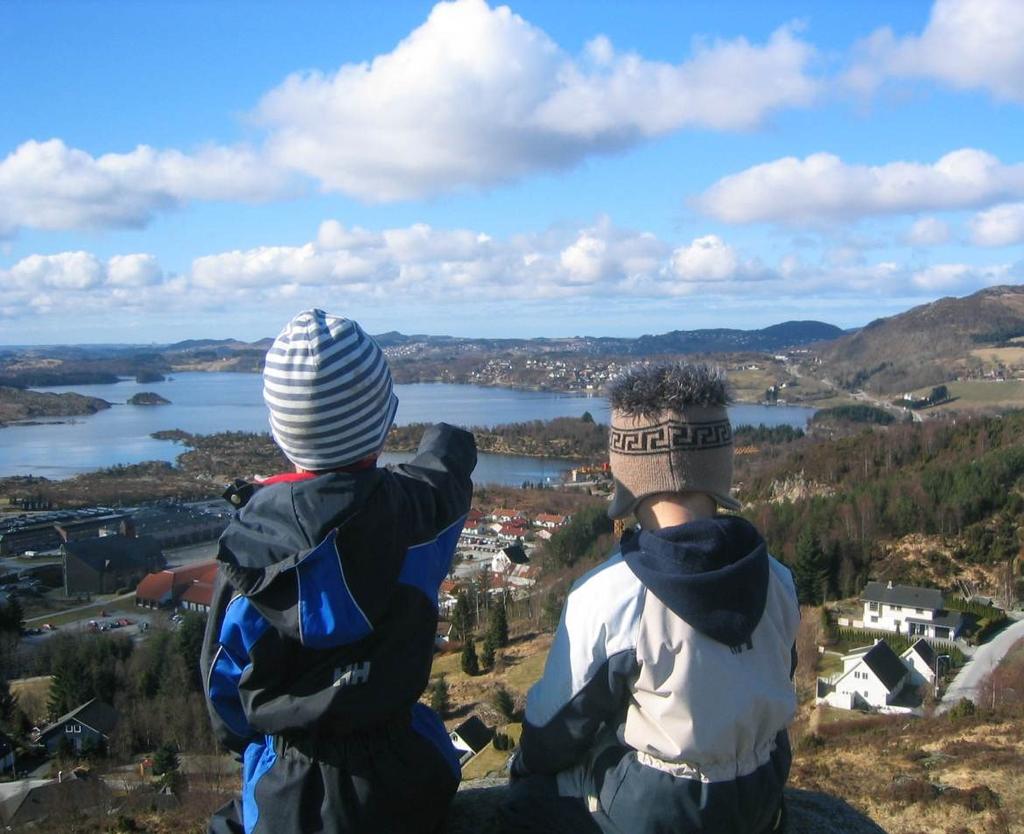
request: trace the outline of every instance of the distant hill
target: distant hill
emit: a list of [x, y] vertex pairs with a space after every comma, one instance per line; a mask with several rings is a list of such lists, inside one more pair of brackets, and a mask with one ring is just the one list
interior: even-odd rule
[[618, 355], [647, 356], [678, 353], [686, 354], [776, 351], [836, 339], [845, 332], [833, 325], [816, 321], [790, 321], [757, 330], [723, 329], [678, 330], [658, 335], [644, 335], [637, 338], [601, 337], [582, 337], [515, 339], [462, 338], [448, 336], [406, 335], [393, 331], [373, 337], [384, 348], [417, 345], [432, 347], [463, 347], [482, 351], [525, 350], [534, 349], [544, 352], [567, 352], [611, 356]]
[[1024, 337], [1024, 286], [997, 286], [961, 298], [947, 297], [891, 317], [876, 320], [854, 333], [842, 336], [823, 352], [821, 370], [839, 385], [850, 389], [865, 388], [884, 394], [896, 393], [942, 383], [962, 374], [969, 374], [982, 363], [977, 354], [984, 348], [999, 348], [1011, 345], [1011, 340]]

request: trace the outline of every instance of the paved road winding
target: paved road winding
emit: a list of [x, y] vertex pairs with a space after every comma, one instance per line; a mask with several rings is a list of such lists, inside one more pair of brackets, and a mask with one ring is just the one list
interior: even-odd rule
[[977, 700], [979, 688], [984, 678], [990, 674], [1017, 641], [1024, 639], [1024, 619], [1019, 619], [1006, 628], [990, 641], [976, 649], [972, 658], [961, 670], [947, 689], [936, 709], [937, 714], [944, 713], [963, 697], [973, 701]]

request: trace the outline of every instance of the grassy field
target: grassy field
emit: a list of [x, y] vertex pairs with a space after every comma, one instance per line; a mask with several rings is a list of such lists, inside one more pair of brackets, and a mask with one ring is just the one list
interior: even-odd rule
[[[497, 750], [492, 743], [482, 750], [463, 766], [463, 779], [467, 780], [481, 778], [491, 773], [501, 772], [511, 754], [511, 750]], [[517, 745], [521, 732], [521, 723], [512, 723], [498, 729], [507, 734]]]
[[[1024, 381], [1013, 380], [1002, 382], [978, 380], [951, 382], [947, 384], [952, 401], [937, 406], [924, 412], [926, 414], [931, 411], [957, 411], [974, 408], [1011, 407], [1024, 407]], [[915, 392], [915, 396], [927, 396], [931, 389]]]
[[17, 697], [19, 708], [25, 712], [34, 722], [40, 720], [46, 715], [50, 692], [52, 676], [40, 676], [13, 680], [9, 682], [11, 693]]
[[99, 617], [101, 611], [106, 610], [108, 616], [112, 616], [116, 613], [125, 616], [133, 617], [134, 607], [132, 603], [135, 595], [134, 591], [121, 596], [112, 596], [106, 599], [85, 606], [72, 608], [65, 611], [44, 614], [25, 619], [26, 626], [37, 627], [47, 623], [58, 626], [85, 619], [93, 619]]
[[1001, 363], [1008, 366], [1015, 367], [1024, 366], [1024, 347], [1006, 347], [994, 348], [981, 348], [970, 351], [972, 355], [990, 364]]

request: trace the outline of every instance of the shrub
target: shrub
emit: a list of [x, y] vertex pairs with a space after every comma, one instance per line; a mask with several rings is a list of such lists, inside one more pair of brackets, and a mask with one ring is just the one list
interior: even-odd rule
[[972, 700], [965, 697], [959, 700], [948, 712], [950, 719], [955, 720], [974, 716], [977, 710], [976, 706]]
[[440, 675], [431, 686], [430, 691], [430, 705], [432, 709], [443, 717], [450, 709], [450, 701], [448, 685], [445, 679], [444, 675]]

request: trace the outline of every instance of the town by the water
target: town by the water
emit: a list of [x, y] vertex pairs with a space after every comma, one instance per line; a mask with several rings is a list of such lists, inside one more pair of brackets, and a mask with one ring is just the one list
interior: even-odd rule
[[[803, 608], [796, 684], [802, 705], [794, 727], [796, 783], [818, 786], [896, 816], [954, 767], [974, 767], [976, 788], [944, 788], [945, 802], [970, 819], [998, 818], [1014, 800], [997, 787], [1019, 746], [1024, 670], [1020, 513], [1024, 506], [1024, 411], [967, 403], [956, 380], [904, 398], [846, 387], [845, 398], [823, 403], [804, 426], [736, 426], [736, 493], [776, 554], [792, 568]], [[217, 750], [203, 704], [198, 657], [217, 570], [217, 539], [236, 509], [219, 494], [232, 472], [245, 479], [286, 466], [267, 435], [227, 434], [206, 437], [168, 432], [183, 447], [177, 463], [126, 465], [57, 481], [21, 475], [0, 480], [0, 653], [3, 675], [0, 697], [0, 807], [6, 827], [52, 826], [64, 807], [97, 822], [114, 810], [156, 829], [202, 815], [237, 788], [237, 764]], [[558, 477], [521, 485], [478, 484], [450, 572], [441, 586], [433, 674], [423, 698], [443, 716], [468, 780], [501, 773], [519, 732], [526, 690], [539, 676], [570, 582], [614, 551], [619, 533], [604, 514], [612, 489], [607, 463], [607, 428], [587, 414], [477, 430], [493, 451], [576, 458]], [[739, 374], [775, 367], [765, 394], [809, 387], [827, 349], [722, 357]], [[413, 450], [424, 427], [395, 427], [389, 447]], [[982, 384], [1003, 386], [1017, 371], [1005, 367]], [[878, 795], [878, 778], [893, 786]], [[828, 763], [844, 761], [842, 776]]]

